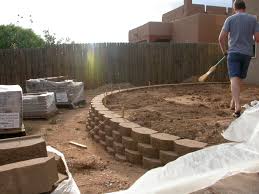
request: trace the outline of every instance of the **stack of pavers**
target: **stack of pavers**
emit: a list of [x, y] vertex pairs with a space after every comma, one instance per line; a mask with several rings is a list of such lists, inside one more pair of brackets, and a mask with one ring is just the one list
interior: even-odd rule
[[57, 111], [57, 110], [55, 102], [55, 94], [52, 92], [46, 92], [44, 93], [28, 93], [23, 95], [23, 116], [25, 119], [44, 118], [46, 119], [54, 115]]
[[58, 157], [52, 154], [48, 155], [46, 148], [46, 144], [44, 140], [39, 136], [26, 136], [28, 137], [13, 138], [2, 140], [0, 142], [0, 194], [33, 194], [48, 193], [52, 191], [59, 183], [67, 178], [67, 175], [60, 172], [58, 169], [62, 169], [62, 165]]
[[24, 132], [23, 122], [22, 97], [22, 88], [18, 85], [0, 85], [0, 134], [16, 134]]
[[47, 78], [41, 78], [37, 79], [31, 79], [26, 81], [26, 88], [28, 93], [47, 92], [54, 92], [55, 94], [56, 105], [59, 106], [69, 106], [73, 107], [80, 104], [81, 103], [85, 103], [84, 89], [84, 85], [83, 82], [75, 82], [72, 80], [65, 80], [61, 81], [61, 79]]

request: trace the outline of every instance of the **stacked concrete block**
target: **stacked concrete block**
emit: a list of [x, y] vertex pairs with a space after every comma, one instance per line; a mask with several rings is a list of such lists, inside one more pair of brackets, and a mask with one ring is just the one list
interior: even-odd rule
[[22, 89], [20, 86], [16, 85], [0, 85], [0, 134], [20, 133], [20, 132], [24, 131], [22, 122], [23, 120], [22, 99]]
[[140, 128], [141, 126], [137, 124], [131, 122], [129, 123], [120, 123], [119, 126], [118, 131], [120, 132], [121, 136], [130, 137], [131, 137], [132, 132], [132, 128]]
[[[149, 150], [148, 147], [150, 148], [153, 146], [150, 146], [151, 139], [151, 135], [157, 133], [157, 131], [152, 130], [148, 128], [140, 127], [136, 128], [132, 128], [131, 135], [133, 141], [137, 143], [137, 149], [139, 149], [135, 152], [134, 153], [137, 157], [138, 155], [140, 160], [141, 157], [141, 161], [140, 164], [143, 164], [143, 167], [148, 169], [152, 168], [150, 166], [154, 167], [153, 166], [151, 163], [156, 159], [146, 157], [142, 154]], [[155, 162], [160, 164], [160, 162], [155, 161]], [[134, 154], [132, 153], [131, 153], [132, 156]]]
[[174, 152], [175, 148], [175, 141], [181, 138], [179, 138], [179, 137], [163, 133], [157, 133], [152, 135], [151, 136], [151, 143], [152, 147], [159, 151], [159, 158], [162, 164], [166, 164], [176, 159], [179, 156]]
[[51, 191], [54, 184], [58, 180], [58, 176], [56, 163], [54, 157], [50, 158], [46, 157], [44, 158], [38, 158], [30, 160], [18, 162], [0, 166], [0, 193], [17, 194], [35, 194], [49, 192]]
[[175, 143], [175, 151], [181, 156], [189, 153], [192, 152], [205, 148], [208, 145], [205, 143], [196, 141], [188, 139], [179, 139], [181, 140], [176, 140]]
[[84, 90], [84, 86], [83, 82], [75, 82], [72, 80], [56, 81], [52, 81], [53, 79], [44, 78], [41, 78], [37, 79], [31, 79], [26, 81], [26, 89], [28, 93], [47, 92], [54, 92], [55, 94], [56, 105], [60, 106], [64, 105], [68, 105], [73, 107], [78, 104], [83, 102], [84, 104], [85, 102]]
[[57, 111], [56, 105], [55, 102], [55, 94], [52, 92], [46, 92], [44, 93], [36, 93], [24, 94], [23, 97], [23, 114], [25, 119], [41, 118], [45, 118], [46, 119], [54, 115]]
[[138, 151], [138, 146], [137, 142], [134, 141], [131, 137], [123, 136], [122, 139], [122, 143], [125, 148], [125, 149], [134, 151]]
[[17, 194], [31, 194], [48, 193], [53, 190], [55, 185], [59, 179], [57, 165], [56, 161], [54, 156], [48, 156], [46, 149], [46, 144], [42, 138], [38, 136], [32, 136], [30, 137], [14, 138], [0, 141], [0, 193]]
[[[207, 144], [191, 140], [182, 139], [176, 136], [158, 132], [148, 128], [142, 127], [135, 123], [131, 122], [106, 108], [104, 104], [106, 98], [121, 92], [128, 92], [136, 90], [150, 89], [151, 87], [141, 87], [112, 92], [111, 94], [102, 94], [97, 96], [92, 100], [87, 125], [86, 127], [91, 137], [92, 137], [106, 149], [110, 154], [114, 155], [117, 160], [130, 162], [134, 164], [143, 165], [144, 168], [149, 169], [161, 166], [175, 160], [180, 156], [203, 148], [207, 146]], [[173, 84], [174, 85], [163, 85], [151, 86], [153, 87], [161, 87], [178, 86]], [[184, 85], [191, 85], [189, 84], [181, 84]], [[99, 125], [97, 125], [99, 121]]]
[[47, 157], [46, 144], [44, 140], [41, 137], [37, 136], [30, 136], [26, 137], [18, 138], [13, 138], [2, 140], [0, 142], [0, 165], [3, 165], [16, 162], [21, 161], [27, 160], [35, 158]]

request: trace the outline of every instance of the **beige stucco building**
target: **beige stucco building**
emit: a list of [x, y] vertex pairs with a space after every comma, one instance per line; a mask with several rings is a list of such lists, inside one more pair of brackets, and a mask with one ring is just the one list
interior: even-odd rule
[[218, 36], [225, 20], [228, 16], [232, 14], [232, 8], [221, 7], [213, 6], [208, 6], [197, 4], [193, 4], [191, 0], [184, 0], [184, 5], [177, 8], [167, 13], [163, 14], [161, 22], [149, 22], [143, 25], [129, 31], [129, 42], [170, 42], [203, 43], [216, 43], [218, 40]]
[[[256, 54], [255, 58], [252, 59], [249, 70], [247, 80], [248, 83], [257, 84], [259, 85], [259, 55], [258, 44], [256, 44]], [[246, 0], [247, 10], [248, 13], [255, 15], [259, 18], [259, 1], [257, 0]]]

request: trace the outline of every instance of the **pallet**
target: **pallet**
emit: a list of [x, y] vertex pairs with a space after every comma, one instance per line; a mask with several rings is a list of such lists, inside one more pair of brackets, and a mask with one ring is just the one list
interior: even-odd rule
[[21, 137], [26, 136], [26, 132], [24, 127], [21, 129], [8, 129], [8, 131], [6, 130], [1, 129], [0, 132], [0, 139], [5, 139], [10, 138]]
[[40, 116], [29, 116], [23, 115], [23, 120], [48, 120], [53, 117], [58, 113], [58, 110], [55, 111], [51, 113]]
[[82, 106], [86, 105], [86, 100], [82, 100], [76, 103], [62, 103], [56, 104], [57, 108], [66, 108], [73, 109], [77, 106], [84, 105]]

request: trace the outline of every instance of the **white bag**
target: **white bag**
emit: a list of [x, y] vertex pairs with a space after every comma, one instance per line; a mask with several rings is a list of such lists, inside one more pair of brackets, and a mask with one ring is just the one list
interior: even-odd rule
[[64, 163], [66, 168], [66, 172], [67, 172], [69, 178], [68, 179], [61, 182], [58, 186], [51, 194], [80, 194], [80, 192], [70, 172], [69, 171], [64, 155], [60, 152], [53, 148], [49, 146], [47, 146], [47, 151], [50, 152], [54, 153], [62, 158], [62, 159]]

